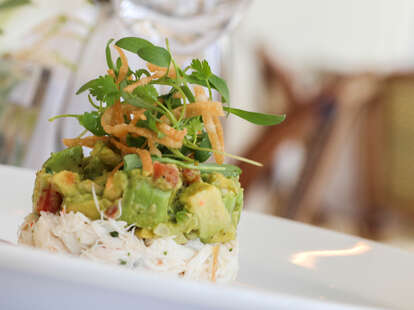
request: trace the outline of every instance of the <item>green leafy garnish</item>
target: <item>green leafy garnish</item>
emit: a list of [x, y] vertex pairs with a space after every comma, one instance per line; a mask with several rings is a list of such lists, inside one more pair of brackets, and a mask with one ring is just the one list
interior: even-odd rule
[[154, 45], [150, 42], [144, 39], [135, 37], [126, 37], [117, 41], [115, 44], [116, 45], [121, 48], [129, 51], [133, 53], [137, 53], [139, 49], [150, 46]]
[[165, 49], [161, 47], [155, 46], [149, 46], [141, 48], [137, 52], [137, 53], [142, 59], [147, 61], [153, 64], [157, 65], [161, 67], [169, 67], [169, 65], [171, 61], [171, 56], [169, 52]]
[[115, 238], [120, 236], [119, 235], [118, 231], [112, 231], [108, 234], [112, 235], [110, 236]]
[[[142, 38], [128, 37], [116, 41], [115, 45], [156, 66], [148, 66], [151, 72], [144, 68], [132, 69], [124, 63], [125, 59], [121, 54], [114, 63], [111, 52], [112, 39], [107, 42], [105, 49], [105, 55], [108, 68], [107, 73], [87, 82], [78, 89], [77, 94], [88, 91], [88, 99], [94, 111], [78, 114], [67, 114], [54, 117], [49, 120], [65, 117], [75, 117], [80, 125], [95, 136], [102, 137], [119, 152], [123, 155], [123, 170], [128, 171], [134, 169], [148, 167], [149, 151], [152, 155], [152, 161], [175, 165], [182, 168], [194, 169], [204, 173], [217, 172], [230, 176], [238, 176], [241, 172], [239, 168], [232, 165], [204, 163], [214, 155], [218, 162], [222, 163], [223, 156], [260, 166], [260, 163], [238, 156], [224, 152], [222, 147], [218, 149], [217, 144], [222, 144], [222, 138], [214, 127], [221, 128], [216, 114], [213, 118], [214, 126], [206, 127], [203, 121], [207, 119], [204, 112], [210, 102], [199, 103], [190, 107], [188, 105], [197, 101], [193, 88], [196, 84], [203, 87], [208, 91], [209, 100], [213, 101], [213, 90], [217, 91], [226, 105], [223, 110], [258, 125], [274, 125], [283, 121], [286, 116], [250, 112], [228, 106], [231, 99], [226, 81], [214, 74], [207, 60], [193, 59], [190, 65], [183, 69], [178, 66], [172, 55], [167, 40], [166, 47], [157, 46]], [[145, 166], [137, 154], [146, 154]], [[192, 107], [192, 113], [185, 112]], [[146, 150], [144, 153], [137, 149]], [[105, 119], [101, 118], [105, 112]]]
[[113, 41], [115, 39], [110, 39], [107, 44], [106, 47], [106, 61], [109, 69], [114, 69], [114, 65], [112, 59], [110, 47], [110, 45]]
[[59, 118], [66, 117], [73, 117], [77, 119], [79, 123], [79, 124], [92, 133], [96, 136], [102, 136], [106, 135], [106, 133], [103, 128], [101, 124], [101, 114], [97, 111], [93, 111], [91, 112], [86, 112], [82, 114], [78, 115], [74, 114], [69, 114], [59, 115], [49, 119], [49, 121], [52, 121]]
[[239, 109], [228, 107], [223, 107], [224, 110], [237, 116], [257, 125], [269, 126], [278, 124], [284, 121], [285, 117], [285, 115], [280, 115], [266, 114], [255, 112], [251, 112]]

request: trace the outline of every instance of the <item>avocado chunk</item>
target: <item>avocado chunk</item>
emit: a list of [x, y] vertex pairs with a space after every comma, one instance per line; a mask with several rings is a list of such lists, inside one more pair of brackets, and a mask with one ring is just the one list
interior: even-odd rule
[[195, 215], [198, 219], [200, 240], [205, 243], [218, 242], [225, 242], [234, 239], [236, 232], [236, 230], [232, 223], [231, 217], [223, 202], [219, 189], [213, 185], [201, 182], [196, 182], [185, 189], [181, 197], [181, 201], [187, 210]]
[[236, 228], [240, 218], [241, 211], [243, 206], [243, 191], [237, 178], [235, 177], [226, 177], [219, 173], [213, 173], [208, 176], [207, 182], [217, 187], [220, 191], [222, 199], [226, 208], [231, 215], [233, 224]]
[[127, 222], [129, 224], [134, 224], [141, 228], [152, 228], [160, 223], [169, 221], [168, 209], [174, 197], [175, 191], [171, 190], [164, 190], [155, 186], [149, 177], [144, 177], [139, 170], [133, 170], [129, 172], [129, 179], [128, 184], [124, 192], [122, 203], [122, 215], [120, 219]]
[[114, 151], [110, 148], [103, 142], [102, 141], [98, 141], [94, 147], [91, 153], [91, 158], [97, 158], [106, 166], [110, 168], [112, 168], [119, 164], [122, 160], [121, 156]]
[[76, 146], [74, 147], [68, 148], [60, 152], [52, 153], [50, 158], [45, 162], [43, 166], [47, 171], [58, 172], [65, 170], [67, 170], [80, 173], [82, 169], [81, 170], [81, 165], [83, 157], [82, 146]]
[[[81, 212], [90, 219], [95, 220], [100, 218], [100, 213], [98, 210], [94, 200], [92, 194], [80, 194], [73, 196], [68, 196], [64, 197], [63, 204], [66, 208], [66, 212]], [[98, 199], [99, 208], [103, 211], [113, 205], [113, 202], [106, 199]]]

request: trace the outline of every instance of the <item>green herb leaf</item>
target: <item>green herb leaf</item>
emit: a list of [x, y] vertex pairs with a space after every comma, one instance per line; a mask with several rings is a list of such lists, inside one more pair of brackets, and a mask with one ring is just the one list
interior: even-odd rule
[[205, 60], [201, 61], [198, 59], [193, 59], [191, 64], [190, 67], [195, 71], [193, 72], [194, 76], [195, 76], [201, 80], [209, 80], [209, 79], [212, 75], [211, 69], [207, 61]]
[[[207, 151], [204, 151], [196, 150], [194, 154], [194, 158], [200, 162], [204, 162], [208, 160], [211, 157], [212, 153]], [[200, 141], [198, 145], [203, 148], [211, 148], [211, 144], [207, 133], [205, 132], [203, 132], [201, 136], [201, 137]]]
[[260, 113], [256, 112], [252, 112], [234, 108], [227, 107], [223, 107], [223, 111], [224, 110], [237, 116], [257, 125], [268, 126], [275, 125], [280, 123], [283, 122], [286, 116], [284, 115], [277, 115]]
[[148, 76], [152, 75], [145, 69], [140, 69], [135, 72], [135, 76], [137, 79], [141, 79], [140, 78], [144, 73], [147, 77]]
[[154, 45], [150, 42], [144, 39], [135, 37], [126, 37], [117, 41], [115, 44], [119, 47], [134, 53], [137, 53], [139, 49], [150, 46]]
[[216, 89], [220, 94], [221, 95], [224, 102], [230, 102], [230, 96], [228, 87], [226, 81], [216, 75], [212, 74], [209, 78], [209, 83], [211, 83], [212, 87]]
[[114, 40], [115, 39], [111, 39], [107, 42], [106, 49], [106, 61], [109, 69], [115, 70], [114, 69], [114, 65], [112, 59], [110, 47], [110, 45]]
[[106, 133], [103, 128], [101, 124], [101, 117], [100, 113], [96, 111], [91, 111], [93, 112], [86, 112], [81, 115], [79, 115], [78, 120], [80, 124], [92, 133], [97, 136], [102, 136], [106, 135]]
[[171, 56], [169, 52], [164, 48], [156, 46], [149, 46], [141, 48], [137, 52], [137, 53], [140, 57], [148, 62], [159, 66], [168, 68], [171, 61]]
[[90, 94], [94, 97], [99, 101], [104, 102], [109, 106], [114, 105], [115, 101], [119, 99], [120, 93], [112, 77], [108, 75], [106, 75], [90, 81], [83, 85], [75, 94], [79, 94], [83, 92], [88, 89], [90, 90]]
[[128, 134], [126, 138], [126, 142], [127, 146], [139, 148], [141, 148], [144, 143], [145, 143], [146, 139], [143, 137], [142, 136], [138, 137], [134, 137]]
[[162, 138], [166, 135], [158, 129], [157, 124], [159, 121], [150, 111], [145, 111], [144, 114], [146, 116], [146, 120], [140, 120], [137, 122], [137, 126], [140, 127], [147, 128], [157, 133], [158, 138]]
[[153, 103], [149, 103], [143, 99], [139, 97], [135, 96], [132, 95], [123, 91], [121, 91], [121, 96], [125, 101], [127, 103], [133, 105], [137, 107], [146, 109], [150, 111], [159, 111], [159, 107], [158, 109]]
[[126, 265], [127, 263], [127, 261], [121, 259], [119, 260], [120, 264], [121, 265]]
[[113, 238], [119, 237], [119, 235], [118, 231], [112, 231], [109, 233], [111, 237], [115, 237]]
[[139, 97], [143, 99], [152, 103], [156, 102], [158, 97], [158, 93], [156, 89], [153, 85], [149, 84], [145, 85], [139, 86], [138, 87], [134, 89], [133, 94], [134, 95]]

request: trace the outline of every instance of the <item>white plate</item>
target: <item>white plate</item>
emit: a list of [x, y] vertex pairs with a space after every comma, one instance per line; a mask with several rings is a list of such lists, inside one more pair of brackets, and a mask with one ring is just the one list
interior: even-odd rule
[[[124, 309], [128, 308], [151, 309], [344, 309], [414, 309], [414, 255], [376, 243], [277, 218], [245, 212], [242, 217], [239, 234], [241, 250], [240, 255], [241, 267], [237, 283], [232, 285], [219, 285], [182, 280], [148, 273], [136, 273], [125, 270], [121, 267], [97, 264], [81, 259], [56, 255], [23, 247], [0, 245], [0, 309], [58, 309]], [[15, 242], [18, 226], [31, 208], [31, 198], [34, 176], [33, 171], [0, 166], [0, 238]]]

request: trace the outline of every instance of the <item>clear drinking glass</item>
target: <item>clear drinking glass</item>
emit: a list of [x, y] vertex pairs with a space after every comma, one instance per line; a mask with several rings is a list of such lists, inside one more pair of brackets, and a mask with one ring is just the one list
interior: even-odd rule
[[141, 36], [145, 36], [160, 44], [164, 38], [169, 38], [171, 47], [176, 55], [192, 55], [200, 53], [208, 46], [214, 42], [226, 31], [230, 29], [237, 24], [250, 1], [248, 0], [112, 0], [116, 13], [129, 30], [130, 32]]

